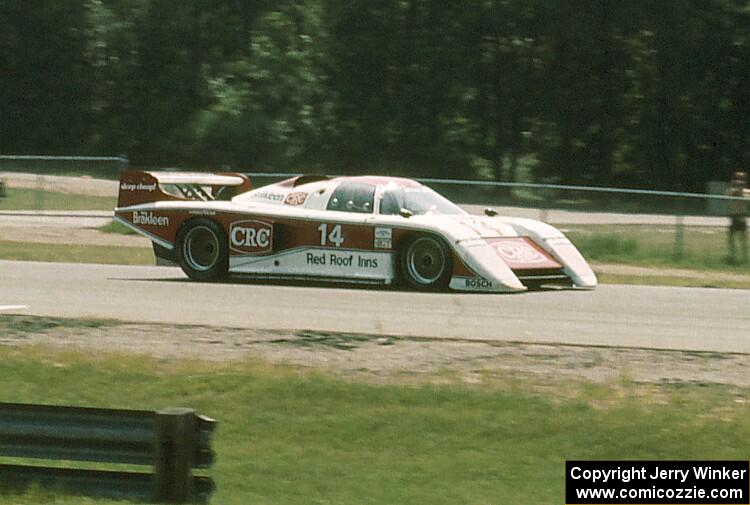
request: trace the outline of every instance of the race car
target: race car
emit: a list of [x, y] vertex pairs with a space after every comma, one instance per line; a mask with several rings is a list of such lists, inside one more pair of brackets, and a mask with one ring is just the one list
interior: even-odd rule
[[559, 230], [540, 221], [499, 216], [490, 208], [482, 215], [472, 215], [428, 187], [412, 179], [378, 176], [343, 176], [302, 175], [254, 189], [248, 177], [238, 173], [151, 172], [130, 170], [121, 173], [116, 220], [151, 240], [158, 263], [177, 263], [193, 281], [213, 281], [236, 276], [272, 279], [300, 279], [341, 283], [398, 284], [418, 290], [451, 290], [478, 292], [518, 292], [549, 285], [594, 289], [598, 279], [577, 249]]

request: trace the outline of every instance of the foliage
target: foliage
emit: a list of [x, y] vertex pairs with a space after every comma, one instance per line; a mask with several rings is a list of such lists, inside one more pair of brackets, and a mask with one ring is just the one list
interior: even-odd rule
[[0, 0], [0, 82], [3, 124], [0, 150], [19, 153], [127, 153], [135, 165], [180, 165], [197, 167], [365, 172], [515, 180], [524, 177], [545, 181], [703, 191], [706, 180], [726, 179], [733, 170], [750, 165], [750, 12], [742, 0], [634, 0], [626, 3], [613, 0], [323, 0], [246, 2], [238, 0], [89, 0], [16, 2]]

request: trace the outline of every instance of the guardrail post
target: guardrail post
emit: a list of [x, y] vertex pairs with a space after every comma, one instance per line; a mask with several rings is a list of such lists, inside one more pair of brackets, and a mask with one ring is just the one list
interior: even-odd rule
[[186, 503], [192, 501], [194, 493], [192, 476], [191, 472], [195, 450], [196, 415], [194, 410], [183, 408], [170, 408], [157, 412], [156, 421], [155, 465], [154, 474], [154, 499], [157, 501], [175, 503]]

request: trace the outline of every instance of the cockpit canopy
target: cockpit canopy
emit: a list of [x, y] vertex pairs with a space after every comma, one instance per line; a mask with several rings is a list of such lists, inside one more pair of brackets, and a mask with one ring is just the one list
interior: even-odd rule
[[323, 179], [318, 178], [299, 183], [299, 178], [260, 188], [234, 198], [234, 202], [256, 202], [273, 205], [301, 205], [309, 209], [365, 214], [398, 215], [406, 213], [413, 215], [433, 214], [444, 215], [466, 214], [466, 212], [433, 190], [412, 180], [386, 177], [341, 177], [343, 178]]
[[464, 214], [463, 210], [428, 187], [420, 185], [415, 185], [406, 187], [395, 184], [377, 185], [368, 183], [349, 181], [343, 181], [332, 192], [325, 209], [329, 210], [371, 214], [376, 211], [382, 215], [399, 215], [405, 210], [412, 215], [433, 214], [443, 214], [447, 215]]

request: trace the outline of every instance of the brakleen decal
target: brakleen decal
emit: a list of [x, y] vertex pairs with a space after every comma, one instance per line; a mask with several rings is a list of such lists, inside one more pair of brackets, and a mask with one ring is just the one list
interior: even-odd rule
[[169, 217], [165, 216], [159, 216], [150, 211], [133, 211], [133, 224], [147, 225], [158, 226], [169, 226]]

